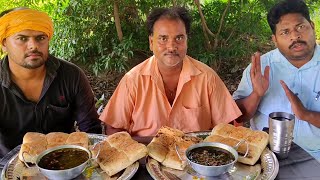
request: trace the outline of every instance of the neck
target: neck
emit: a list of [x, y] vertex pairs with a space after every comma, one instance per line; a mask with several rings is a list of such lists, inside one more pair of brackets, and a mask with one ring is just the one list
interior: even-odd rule
[[9, 62], [9, 66], [11, 78], [14, 81], [29, 81], [43, 79], [46, 73], [46, 69], [45, 66], [42, 66], [38, 68], [34, 69], [28, 69], [20, 66], [14, 63]]
[[313, 57], [316, 47], [315, 45], [313, 49], [313, 50], [304, 56], [299, 57], [295, 58], [294, 59], [289, 57], [285, 56], [288, 61], [294, 66], [298, 68], [302, 67], [302, 66], [310, 61]]
[[161, 77], [170, 77], [178, 75], [180, 75], [181, 71], [182, 71], [182, 67], [183, 63], [181, 63], [178, 65], [177, 66], [168, 68], [169, 67], [162, 67], [158, 62], [158, 67], [161, 75], [163, 76]]
[[311, 60], [289, 60], [290, 63], [297, 68], [299, 68], [303, 66], [305, 64]]

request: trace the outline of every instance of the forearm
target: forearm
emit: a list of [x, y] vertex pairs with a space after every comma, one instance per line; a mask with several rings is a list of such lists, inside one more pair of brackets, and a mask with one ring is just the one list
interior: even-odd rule
[[111, 127], [113, 126], [107, 125], [106, 126], [106, 134], [109, 135], [119, 132], [123, 131], [127, 131], [125, 129], [115, 128]]
[[307, 112], [302, 115], [301, 120], [303, 120], [310, 123], [311, 124], [316, 127], [320, 128], [320, 112], [318, 112], [307, 110]]
[[242, 113], [242, 115], [238, 118], [235, 120], [238, 122], [243, 122], [248, 121], [253, 117], [256, 112], [258, 106], [262, 98], [255, 93], [253, 91], [250, 95], [245, 98], [237, 100], [236, 101], [237, 104]]
[[75, 98], [74, 107], [75, 107], [73, 111], [75, 119], [76, 120], [79, 127], [80, 131], [85, 131], [91, 133], [102, 133], [102, 129], [101, 122], [98, 118], [97, 109], [96, 111], [93, 92], [90, 86], [89, 82], [86, 78], [84, 74], [80, 73], [79, 80], [74, 86], [76, 88], [75, 93], [76, 94]]

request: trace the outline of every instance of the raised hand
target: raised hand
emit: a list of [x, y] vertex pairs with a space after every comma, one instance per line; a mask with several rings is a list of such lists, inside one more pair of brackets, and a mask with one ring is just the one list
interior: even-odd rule
[[251, 65], [250, 75], [253, 87], [253, 93], [254, 93], [260, 97], [262, 97], [265, 93], [267, 90], [269, 86], [269, 77], [270, 67], [268, 66], [264, 69], [264, 73], [262, 76], [261, 67], [260, 54], [261, 53], [257, 52], [253, 55], [251, 56], [252, 66]]
[[280, 83], [285, 92], [288, 99], [290, 101], [292, 110], [295, 115], [296, 116], [300, 119], [305, 115], [308, 110], [305, 108], [299, 98], [291, 91], [283, 80], [280, 80]]

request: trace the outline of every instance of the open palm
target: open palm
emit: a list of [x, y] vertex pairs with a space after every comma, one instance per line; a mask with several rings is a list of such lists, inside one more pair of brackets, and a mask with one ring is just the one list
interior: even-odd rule
[[269, 76], [270, 68], [268, 65], [264, 70], [264, 74], [262, 74], [261, 69], [260, 53], [258, 52], [251, 56], [252, 64], [250, 72], [251, 82], [252, 80], [253, 92], [255, 93], [260, 97], [264, 95], [267, 90], [269, 86]]

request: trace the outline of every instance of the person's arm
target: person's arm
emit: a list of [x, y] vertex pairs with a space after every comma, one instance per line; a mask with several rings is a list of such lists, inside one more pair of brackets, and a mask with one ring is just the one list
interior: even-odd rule
[[134, 107], [134, 96], [135, 96], [133, 92], [135, 88], [133, 87], [133, 83], [131, 79], [128, 80], [128, 76], [126, 74], [121, 80], [118, 85], [108, 102], [100, 116], [99, 119], [105, 123], [106, 127], [106, 134], [112, 134], [116, 132], [122, 131], [126, 131], [129, 132], [130, 124], [130, 122], [132, 118], [132, 114]]
[[106, 132], [104, 132], [108, 135], [110, 135], [118, 132], [125, 131], [127, 131], [125, 129], [117, 128], [113, 128], [112, 126], [108, 125], [106, 125]]
[[296, 94], [293, 93], [288, 87], [285, 82], [281, 80], [280, 82], [287, 96], [289, 101], [290, 101], [292, 110], [296, 117], [297, 117], [302, 120], [306, 121], [319, 128], [320, 128], [320, 112], [311, 111], [305, 108], [304, 106]]
[[236, 122], [241, 123], [239, 122], [244, 122], [248, 121], [253, 117], [256, 112], [256, 111], [261, 99], [261, 96], [260, 96], [254, 92], [252, 92], [249, 96], [245, 97], [246, 98], [236, 100], [236, 104], [237, 104], [242, 113], [242, 115], [236, 119]]
[[87, 78], [84, 73], [80, 70], [79, 74], [79, 78], [76, 80], [78, 81], [73, 84], [77, 87], [72, 87], [76, 89], [77, 89], [76, 94], [74, 98], [74, 113], [75, 121], [77, 121], [77, 125], [80, 131], [82, 131], [90, 133], [96, 133], [101, 134], [102, 132], [102, 127], [101, 122], [98, 118], [97, 109], [96, 111], [93, 92], [91, 88], [90, 84]]
[[242, 114], [243, 115], [236, 119], [237, 122], [244, 122], [250, 120], [254, 115], [255, 114], [262, 97], [263, 97], [269, 86], [269, 75], [270, 69], [268, 65], [264, 70], [264, 74], [262, 76], [261, 67], [260, 54], [261, 53], [257, 52], [255, 54], [251, 56], [251, 60], [252, 62], [250, 72], [250, 76], [252, 84], [253, 90], [250, 95], [242, 99], [235, 100], [238, 106], [242, 113]]

